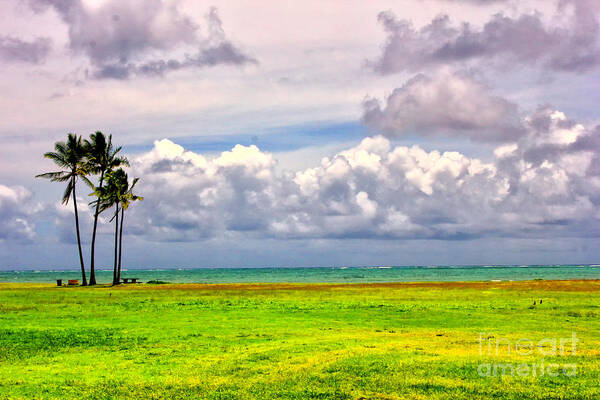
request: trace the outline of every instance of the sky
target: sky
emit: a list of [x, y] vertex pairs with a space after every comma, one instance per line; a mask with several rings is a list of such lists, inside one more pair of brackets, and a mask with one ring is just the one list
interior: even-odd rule
[[[78, 268], [72, 204], [61, 205], [62, 185], [33, 177], [58, 168], [42, 156], [70, 131], [86, 137], [98, 130], [111, 135], [130, 161], [129, 176], [141, 178], [136, 191], [145, 198], [127, 210], [123, 253], [124, 265], [130, 268], [502, 264], [577, 264], [600, 263], [600, 3], [595, 0], [526, 0], [282, 1], [226, 2], [147, 0], [3, 0], [0, 9], [0, 269]], [[111, 267], [113, 230], [108, 213], [101, 215], [96, 265]], [[90, 188], [78, 186], [84, 254], [89, 254], [92, 224]]]

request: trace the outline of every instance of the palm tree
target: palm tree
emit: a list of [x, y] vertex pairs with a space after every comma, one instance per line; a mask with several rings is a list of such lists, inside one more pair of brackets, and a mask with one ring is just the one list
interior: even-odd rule
[[119, 239], [118, 269], [117, 274], [117, 279], [120, 283], [121, 266], [122, 254], [122, 241], [123, 233], [124, 217], [124, 213], [128, 208], [133, 201], [143, 200], [143, 197], [139, 196], [133, 194], [133, 190], [136, 184], [139, 180], [139, 178], [134, 178], [132, 183], [133, 184], [129, 185], [127, 174], [125, 174], [123, 182], [124, 186], [120, 187], [121, 191], [119, 194], [119, 200], [121, 207], [121, 217]]
[[55, 142], [55, 152], [46, 152], [43, 157], [50, 159], [64, 170], [54, 172], [50, 172], [36, 175], [36, 178], [47, 178], [54, 182], [68, 182], [62, 200], [62, 204], [68, 204], [69, 199], [72, 195], [74, 208], [76, 232], [77, 239], [83, 286], [87, 285], [86, 276], [82, 252], [76, 194], [76, 185], [78, 178], [82, 178], [84, 181], [89, 182], [85, 176], [87, 172], [84, 163], [85, 152], [82, 144], [81, 137], [69, 132], [66, 142]]
[[[121, 151], [121, 147], [113, 148], [112, 141], [112, 135], [109, 134], [108, 141], [102, 132], [96, 132], [90, 135], [90, 140], [85, 140], [84, 143], [86, 153], [88, 170], [91, 173], [100, 175], [98, 185], [98, 189], [102, 189], [104, 182], [105, 174], [110, 171], [121, 166], [130, 166], [126, 157], [117, 155]], [[90, 274], [90, 285], [96, 285], [95, 268], [95, 244], [98, 220], [100, 212], [100, 202], [97, 202], [95, 208], [91, 247]]]

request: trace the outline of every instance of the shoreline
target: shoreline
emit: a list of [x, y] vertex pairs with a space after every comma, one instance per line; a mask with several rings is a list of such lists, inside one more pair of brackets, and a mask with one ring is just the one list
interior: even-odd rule
[[50, 289], [54, 288], [58, 290], [81, 289], [146, 290], [208, 290], [212, 291], [233, 290], [244, 290], [248, 291], [263, 290], [312, 290], [316, 291], [342, 289], [409, 289], [413, 288], [444, 289], [498, 289], [521, 290], [527, 289], [569, 291], [600, 291], [600, 279], [579, 279], [545, 280], [535, 280], [491, 281], [430, 281], [408, 282], [335, 283], [317, 282], [312, 283], [296, 282], [266, 282], [244, 283], [182, 283], [148, 284], [144, 283], [132, 284], [124, 284], [117, 286], [106, 284], [85, 287], [81, 286], [63, 287], [59, 288], [54, 283], [0, 282], [0, 289]]

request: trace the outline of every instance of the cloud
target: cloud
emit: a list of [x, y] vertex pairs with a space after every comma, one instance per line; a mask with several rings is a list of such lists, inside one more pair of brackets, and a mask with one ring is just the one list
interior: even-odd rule
[[[59, 201], [45, 206], [44, 211], [44, 218], [52, 221], [57, 229], [57, 235], [51, 239], [58, 239], [61, 243], [70, 244], [77, 244], [77, 238], [75, 228], [74, 211], [72, 197], [68, 204], [63, 204]], [[86, 195], [92, 190], [83, 184], [79, 184], [77, 190], [77, 202], [81, 242], [85, 245], [89, 244], [91, 240], [91, 234], [93, 227], [93, 210], [88, 203], [94, 199]], [[102, 214], [99, 220], [97, 235], [110, 235], [114, 234], [114, 225], [110, 221], [115, 212], [111, 209]]]
[[0, 36], [0, 60], [7, 62], [21, 62], [26, 63], [39, 64], [45, 61], [51, 49], [51, 40], [47, 38], [38, 38], [30, 42], [24, 41], [15, 37], [5, 36]]
[[488, 5], [498, 3], [502, 3], [510, 1], [508, 0], [443, 0], [443, 1], [460, 3], [459, 2], [469, 3], [479, 5]]
[[381, 136], [365, 138], [359, 145], [322, 160], [320, 165], [297, 171], [278, 171], [273, 155], [261, 151], [255, 146], [235, 146], [232, 150], [211, 158], [189, 151], [167, 139], [156, 142], [153, 150], [134, 161], [131, 175], [142, 177], [138, 190], [146, 199], [131, 209], [129, 232], [154, 241], [189, 241], [218, 238], [272, 238], [281, 239], [314, 238], [322, 239], [343, 238], [460, 240], [487, 237], [598, 237], [600, 194], [598, 149], [600, 129], [590, 130], [568, 119], [560, 112], [544, 107], [525, 120], [526, 134], [514, 142], [498, 147], [492, 162], [486, 162], [455, 152], [426, 151], [417, 146], [392, 146], [389, 140]]
[[521, 122], [517, 105], [501, 97], [493, 95], [488, 87], [468, 76], [463, 74], [440, 73], [433, 78], [420, 74], [409, 80], [403, 87], [397, 88], [388, 96], [383, 105], [376, 99], [367, 99], [363, 104], [363, 122], [371, 131], [393, 137], [409, 134], [465, 136], [477, 141], [507, 141], [514, 140], [525, 133]]
[[[226, 38], [216, 8], [212, 8], [206, 17], [208, 33], [204, 38], [199, 33], [199, 27], [191, 18], [180, 11], [177, 2], [168, 2], [161, 0], [109, 0], [96, 7], [92, 8], [80, 0], [73, 1], [51, 0], [29, 0], [34, 10], [42, 11], [50, 7], [54, 9], [68, 26], [69, 46], [74, 54], [86, 56], [92, 67], [89, 76], [98, 79], [127, 79], [134, 75], [162, 75], [169, 71], [185, 68], [213, 66], [221, 64], [240, 65], [257, 62], [251, 57], [246, 55]], [[194, 46], [198, 53], [191, 55], [186, 55], [182, 58], [168, 56]], [[162, 58], [154, 58], [157, 54]]]
[[381, 57], [370, 65], [381, 74], [389, 74], [404, 71], [415, 71], [434, 66], [473, 61], [495, 62], [505, 68], [516, 65], [539, 65], [550, 70], [569, 72], [583, 72], [596, 68], [600, 61], [600, 25], [599, 21], [600, 7], [594, 0], [561, 0], [557, 12], [557, 17], [570, 12], [571, 16], [567, 26], [547, 27], [539, 13], [527, 14], [514, 18], [501, 14], [496, 14], [480, 28], [466, 22], [458, 26], [454, 25], [446, 14], [433, 19], [430, 23], [418, 30], [407, 20], [400, 20], [390, 11], [381, 12], [378, 17], [388, 36]]
[[221, 64], [224, 65], [241, 65], [249, 63], [256, 63], [256, 60], [244, 54], [238, 49], [228, 42], [224, 42], [215, 46], [202, 49], [196, 55], [188, 56], [182, 61], [174, 59], [166, 60], [153, 60], [138, 64], [133, 63], [104, 65], [93, 73], [93, 78], [103, 79], [107, 78], [118, 79], [128, 79], [133, 75], [162, 76], [168, 72], [193, 67], [210, 67]]
[[28, 190], [20, 186], [7, 186], [0, 184], [0, 244], [7, 241], [24, 242], [31, 242], [35, 237], [35, 231], [32, 217], [36, 210], [36, 206], [32, 202], [32, 193]]
[[[9, 186], [0, 184], [0, 243], [32, 243], [36, 241], [53, 242], [58, 241], [69, 244], [77, 244], [74, 226], [74, 212], [72, 201], [65, 205], [58, 201], [51, 203], [44, 203], [37, 200], [33, 192], [21, 186]], [[82, 243], [89, 243], [92, 226], [92, 211], [88, 205], [90, 198], [86, 196], [91, 189], [81, 184], [78, 188], [78, 209]], [[112, 227], [108, 222], [112, 216], [107, 212], [101, 216], [98, 234], [109, 234], [113, 232]], [[53, 223], [56, 228], [56, 234], [40, 237], [36, 232], [36, 224], [42, 225]]]

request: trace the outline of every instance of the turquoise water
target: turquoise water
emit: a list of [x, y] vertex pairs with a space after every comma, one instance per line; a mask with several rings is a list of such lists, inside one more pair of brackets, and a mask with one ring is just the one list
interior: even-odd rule
[[[238, 283], [261, 282], [327, 282], [332, 283], [395, 282], [438, 281], [476, 281], [554, 279], [600, 279], [600, 265], [561, 265], [559, 266], [424, 266], [390, 267], [349, 267], [287, 268], [208, 268], [186, 269], [130, 269], [122, 272], [122, 277], [138, 278], [143, 282], [151, 280], [159, 280], [177, 283]], [[80, 279], [80, 273], [75, 270], [38, 271], [26, 270], [14, 271], [0, 271], [0, 282], [21, 282], [52, 283], [59, 279]], [[97, 274], [98, 283], [109, 283], [112, 279], [112, 270], [99, 270]]]

